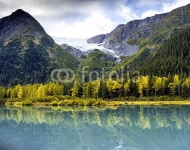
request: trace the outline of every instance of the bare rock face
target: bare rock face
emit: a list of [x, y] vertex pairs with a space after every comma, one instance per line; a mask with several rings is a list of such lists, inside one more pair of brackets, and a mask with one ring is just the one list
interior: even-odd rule
[[106, 37], [106, 35], [104, 34], [100, 34], [102, 35], [98, 35], [94, 37], [88, 39], [87, 42], [90, 43], [94, 43], [98, 44], [103, 42], [103, 41]]
[[18, 36], [33, 36], [40, 37], [42, 33], [43, 34], [46, 34], [43, 28], [31, 15], [24, 11], [20, 9], [18, 9], [18, 10], [14, 12], [9, 16], [5, 17], [0, 20], [0, 40], [2, 41], [6, 41], [13, 37]]
[[65, 49], [65, 50], [76, 58], [78, 59], [82, 59], [80, 58], [84, 55], [87, 56], [89, 52], [90, 53], [92, 51], [86, 51], [84, 52], [78, 49], [73, 47], [66, 44], [61, 44], [63, 45], [59, 45], [64, 49]]

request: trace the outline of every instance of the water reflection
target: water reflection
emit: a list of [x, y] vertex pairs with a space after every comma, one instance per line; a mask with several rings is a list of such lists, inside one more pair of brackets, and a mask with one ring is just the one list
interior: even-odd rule
[[15, 150], [19, 149], [20, 150], [171, 150], [190, 150], [190, 145], [189, 141], [190, 137], [190, 107], [162, 107], [164, 108], [156, 107], [119, 107], [114, 109], [108, 108], [86, 107], [74, 108], [70, 107], [66, 108], [56, 108], [56, 110], [49, 108], [44, 109], [28, 107], [24, 108], [0, 108], [0, 149]]

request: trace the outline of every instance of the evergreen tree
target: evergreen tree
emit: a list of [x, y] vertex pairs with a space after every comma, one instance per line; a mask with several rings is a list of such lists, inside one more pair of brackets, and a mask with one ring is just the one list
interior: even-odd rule
[[[170, 83], [169, 86], [171, 93], [173, 97], [175, 96], [177, 91], [178, 91], [179, 97], [180, 95], [180, 91], [179, 91], [178, 87], [179, 87], [181, 82], [179, 78], [179, 75], [175, 75], [173, 79], [173, 82]], [[178, 89], [178, 90], [177, 90], [177, 89]]]
[[5, 95], [5, 89], [4, 88], [0, 86], [0, 100], [4, 99]]
[[79, 83], [76, 81], [75, 81], [73, 86], [71, 90], [72, 92], [72, 97], [79, 97]]

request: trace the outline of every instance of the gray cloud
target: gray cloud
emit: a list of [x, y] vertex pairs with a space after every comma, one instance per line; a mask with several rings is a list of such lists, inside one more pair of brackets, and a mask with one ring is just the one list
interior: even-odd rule
[[60, 21], [70, 24], [76, 23], [75, 22], [76, 20], [81, 21], [82, 21], [89, 17], [89, 14], [84, 13], [80, 12], [72, 11], [68, 11], [66, 12], [62, 12], [57, 14], [49, 15], [49, 17], [45, 16], [46, 15], [42, 15], [36, 16], [36, 17], [41, 20], [45, 20], [44, 21], [48, 18], [49, 20]]
[[[6, 11], [3, 13], [1, 13], [1, 15], [11, 13], [11, 12], [17, 10], [15, 9], [21, 8], [38, 18], [45, 18], [47, 17], [52, 18], [56, 20], [59, 19], [67, 21], [72, 22], [75, 20], [83, 20], [86, 18], [95, 11], [103, 11], [105, 16], [107, 17], [114, 16], [114, 11], [121, 5], [132, 5], [137, 4], [143, 0], [52, 0], [29, 0], [25, 1], [21, 0], [0, 0], [0, 8], [1, 12]], [[37, 12], [42, 11], [39, 13]]]
[[[167, 10], [167, 5], [162, 4], [173, 4], [178, 0], [24, 0], [26, 1], [20, 0], [0, 0], [0, 17], [6, 16], [11, 14], [15, 10], [20, 8], [28, 12], [33, 16], [41, 23], [48, 33], [52, 33], [55, 37], [59, 31], [63, 31], [68, 30], [68, 33], [64, 32], [61, 34], [69, 35], [72, 30], [77, 30], [76, 24], [83, 28], [84, 25], [84, 32], [88, 27], [90, 31], [91, 30], [90, 26], [94, 26], [93, 30], [97, 35], [100, 31], [103, 33], [108, 31], [108, 27], [109, 25], [109, 30], [113, 29], [117, 25], [122, 23], [126, 23], [135, 17], [141, 18], [143, 12], [150, 10], [156, 10], [162, 12], [163, 6]], [[83, 36], [85, 36], [90, 33], [84, 33]], [[125, 7], [122, 9], [121, 5]], [[187, 0], [180, 0], [183, 1], [189, 1]], [[126, 9], [125, 12], [123, 9]]]

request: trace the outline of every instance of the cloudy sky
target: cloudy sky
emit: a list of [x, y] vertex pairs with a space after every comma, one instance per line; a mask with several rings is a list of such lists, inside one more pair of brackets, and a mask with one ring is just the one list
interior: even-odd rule
[[178, 7], [183, 6], [190, 3], [190, 0], [24, 0], [0, 0], [0, 18], [9, 15], [17, 9], [22, 9], [28, 12], [36, 18], [41, 24], [45, 29], [48, 34], [54, 37], [73, 38], [87, 38], [99, 34], [103, 33], [107, 33], [114, 29], [118, 24], [124, 24], [132, 20], [136, 19], [140, 19], [157, 14], [161, 13], [168, 12]]

